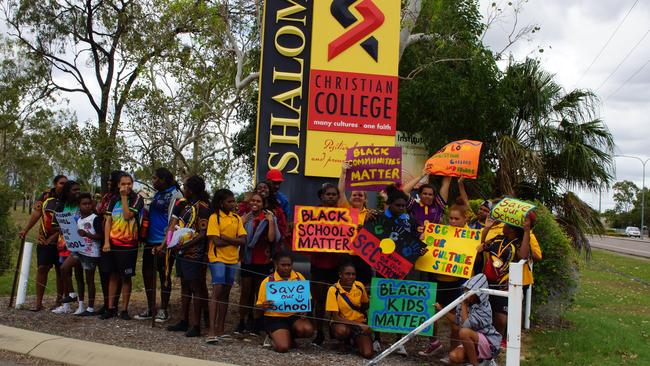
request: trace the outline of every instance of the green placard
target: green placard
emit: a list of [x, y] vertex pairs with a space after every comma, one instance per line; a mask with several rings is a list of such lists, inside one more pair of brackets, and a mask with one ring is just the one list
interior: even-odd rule
[[[417, 281], [376, 278], [372, 278], [369, 314], [369, 325], [373, 330], [381, 332], [407, 334], [435, 314], [436, 290], [436, 283]], [[419, 334], [433, 336], [433, 324]]]
[[491, 212], [492, 218], [510, 225], [518, 227], [523, 227], [526, 215], [530, 211], [536, 207], [535, 205], [512, 198], [506, 197], [494, 206]]

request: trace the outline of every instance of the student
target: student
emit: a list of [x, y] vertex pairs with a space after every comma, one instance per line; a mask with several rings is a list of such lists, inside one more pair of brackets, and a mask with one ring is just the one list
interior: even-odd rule
[[[441, 186], [440, 191], [437, 193], [432, 185], [428, 184], [420, 185], [418, 191], [419, 201], [411, 197], [408, 202], [407, 209], [409, 213], [415, 220], [418, 226], [418, 231], [422, 232], [425, 221], [436, 223], [441, 223], [443, 218], [449, 191], [451, 181], [451, 177], [444, 177]], [[415, 186], [425, 177], [429, 175], [428, 171], [424, 169], [421, 176], [417, 177], [406, 183], [402, 188], [405, 194], [409, 195]]]
[[[453, 323], [461, 343], [450, 352], [448, 356], [440, 360], [444, 364], [465, 364], [491, 366], [497, 366], [493, 359], [499, 354], [499, 343], [501, 337], [492, 324], [492, 313], [488, 294], [480, 293], [471, 296], [456, 306], [455, 314], [447, 312], [446, 317]], [[466, 281], [463, 287], [465, 291], [484, 289], [488, 288], [488, 282], [484, 274], [479, 274]], [[443, 305], [436, 303], [436, 307], [438, 311], [442, 310]]]
[[[118, 182], [121, 175], [126, 174], [125, 172], [118, 170], [111, 171], [111, 173], [107, 182], [107, 191], [102, 197], [96, 208], [96, 213], [102, 220], [102, 233], [105, 226], [105, 214], [113, 198], [119, 195], [119, 191]], [[104, 314], [109, 307], [108, 301], [109, 297], [109, 284], [111, 267], [111, 253], [100, 250], [99, 265], [100, 282], [103, 296], [103, 306], [95, 313], [100, 316]], [[119, 279], [117, 287], [117, 296], [114, 303], [119, 303], [119, 295], [121, 292], [121, 279]]]
[[[264, 203], [264, 209], [269, 210], [274, 214], [283, 242], [290, 248], [291, 243], [289, 239], [290, 237], [288, 230], [288, 223], [280, 202], [276, 197], [275, 193], [272, 192], [270, 187], [272, 186], [271, 182], [265, 181], [258, 182], [253, 191], [253, 192], [258, 193], [262, 196]], [[239, 203], [238, 213], [244, 218], [244, 215], [250, 212], [249, 202], [250, 194], [246, 199]]]
[[273, 350], [280, 353], [285, 353], [293, 346], [295, 346], [295, 338], [308, 338], [313, 336], [314, 330], [310, 321], [305, 318], [303, 313], [281, 313], [272, 311], [273, 302], [266, 299], [266, 286], [269, 282], [306, 280], [301, 273], [293, 271], [293, 260], [290, 253], [286, 251], [280, 251], [274, 255], [275, 272], [264, 279], [260, 286], [256, 304], [264, 313], [264, 323], [270, 338]]
[[[58, 252], [61, 265], [61, 274], [64, 298], [61, 300], [62, 305], [51, 311], [56, 314], [64, 314], [70, 312], [70, 304], [77, 299], [79, 305], [74, 315], [79, 315], [85, 311], [84, 298], [84, 289], [83, 270], [80, 263], [72, 257], [62, 233], [59, 233], [57, 245]], [[56, 209], [56, 213], [72, 213], [75, 221], [79, 219], [79, 204], [80, 186], [77, 182], [68, 180], [62, 189], [61, 198]], [[72, 271], [74, 270], [79, 292], [79, 294], [74, 293], [72, 281]]]
[[139, 238], [139, 223], [143, 208], [143, 199], [132, 190], [133, 180], [131, 176], [125, 173], [118, 179], [119, 196], [114, 196], [105, 214], [104, 241], [102, 251], [110, 254], [110, 261], [111, 273], [109, 281], [109, 308], [100, 318], [107, 319], [117, 316], [117, 297], [119, 280], [122, 280], [121, 293], [123, 309], [119, 315], [122, 320], [130, 320], [128, 309], [132, 286], [132, 278], [135, 273], [135, 267], [137, 259], [137, 246]]
[[265, 207], [265, 199], [258, 193], [253, 191], [248, 200], [248, 206], [251, 210], [242, 217], [247, 235], [246, 244], [242, 247], [241, 270], [240, 306], [239, 310], [240, 318], [239, 323], [234, 333], [239, 334], [247, 333], [256, 334], [260, 329], [260, 322], [255, 319], [252, 309], [255, 303], [255, 296], [263, 279], [273, 272], [272, 256], [277, 250], [282, 238], [276, 218], [273, 212]]
[[[89, 193], [81, 193], [79, 197], [79, 208], [80, 218], [77, 220], [78, 232], [85, 242], [85, 248], [83, 251], [74, 253], [71, 257], [76, 261], [80, 262], [85, 274], [85, 278], [88, 289], [88, 306], [82, 313], [75, 314], [81, 316], [92, 316], [96, 315], [94, 308], [96, 292], [94, 277], [100, 254], [103, 237], [102, 217], [94, 213], [94, 204], [92, 197]], [[80, 299], [82, 292], [80, 289]]]
[[40, 220], [36, 251], [37, 258], [36, 291], [36, 297], [34, 307], [30, 310], [35, 311], [40, 311], [43, 307], [42, 303], [49, 272], [53, 265], [55, 269], [57, 288], [57, 297], [53, 309], [58, 307], [62, 298], [62, 288], [60, 272], [60, 266], [57, 249], [58, 231], [54, 218], [55, 210], [58, 205], [59, 198], [63, 187], [67, 181], [66, 175], [57, 175], [53, 180], [53, 187], [48, 191], [44, 192], [36, 201], [30, 218], [24, 229], [20, 231], [19, 236], [24, 239], [33, 226]]
[[330, 287], [328, 291], [326, 305], [326, 310], [331, 320], [330, 324], [333, 336], [344, 344], [349, 341], [352, 340], [357, 347], [361, 356], [369, 360], [373, 355], [373, 349], [371, 335], [371, 331], [367, 324], [366, 313], [369, 306], [369, 299], [364, 284], [356, 280], [356, 271], [352, 262], [348, 262], [341, 265], [339, 269], [339, 280], [336, 285]]
[[[532, 221], [530, 213], [524, 220], [524, 227], [520, 228], [505, 224], [501, 235], [495, 237], [488, 241], [486, 239], [496, 222], [489, 218], [482, 233], [481, 242], [477, 249], [477, 255], [482, 255], [483, 259], [483, 272], [486, 276], [491, 287], [504, 290], [507, 290], [507, 286], [509, 270], [509, 266], [511, 262], [516, 262], [522, 259], [528, 260], [530, 256], [530, 242]], [[491, 296], [490, 299], [495, 327], [505, 339], [508, 308], [507, 303], [508, 299], [500, 296]]]
[[215, 192], [212, 202], [212, 213], [209, 219], [207, 233], [209, 245], [208, 250], [209, 267], [212, 279], [212, 292], [209, 307], [209, 333], [207, 343], [212, 344], [222, 340], [230, 340], [230, 336], [224, 333], [225, 318], [227, 313], [230, 291], [235, 279], [236, 272], [238, 268], [240, 246], [245, 245], [246, 235], [241, 217], [233, 212], [237, 207], [234, 195], [229, 189], [220, 189]]
[[[436, 296], [436, 302], [443, 307], [448, 305], [461, 295], [461, 288], [464, 280], [451, 276], [435, 274], [432, 279], [437, 283]], [[467, 214], [468, 206], [465, 205], [463, 200], [460, 198], [450, 207], [448, 219], [450, 227], [463, 227], [467, 228]], [[439, 327], [436, 324], [431, 341], [427, 348], [417, 353], [426, 357], [438, 354], [444, 351], [444, 347], [437, 337]], [[451, 342], [452, 349], [456, 344], [456, 335], [452, 333]]]
[[164, 256], [159, 255], [156, 261], [156, 268], [154, 268], [154, 247], [159, 247], [165, 238], [166, 233], [176, 201], [184, 197], [171, 172], [165, 168], [157, 168], [154, 173], [152, 180], [153, 187], [157, 191], [153, 197], [147, 212], [148, 225], [142, 257], [142, 273], [147, 301], [147, 310], [135, 316], [135, 320], [144, 320], [151, 319], [155, 301], [154, 292], [156, 285], [156, 271], [161, 284], [161, 305], [157, 312], [155, 322], [162, 323], [169, 319], [167, 309], [171, 293], [171, 269], [173, 262], [167, 263]]
[[[366, 220], [371, 220], [377, 213], [373, 210], [367, 209], [367, 192], [363, 191], [350, 191], [350, 200], [348, 201], [345, 190], [345, 180], [347, 171], [350, 167], [348, 163], [344, 162], [342, 166], [341, 176], [339, 177], [338, 186], [340, 193], [338, 204], [338, 207], [349, 208], [353, 208], [357, 209], [359, 213], [358, 218], [358, 224], [360, 229], [362, 227]], [[369, 287], [372, 276], [372, 270], [371, 266], [358, 256], [354, 255], [352, 258], [353, 264], [357, 271], [357, 279], [363, 283], [367, 287]]]
[[[338, 280], [337, 268], [339, 263], [340, 254], [332, 253], [321, 253], [315, 252], [310, 254], [311, 272], [311, 287], [313, 299], [315, 322], [317, 333], [315, 338], [312, 343], [317, 346], [321, 346], [324, 341], [324, 323], [325, 309], [325, 303], [328, 289], [331, 285], [335, 284]], [[330, 183], [324, 183], [317, 193], [323, 207], [337, 207], [340, 195], [338, 188], [334, 185]]]
[[284, 179], [281, 171], [277, 169], [270, 169], [266, 175], [266, 179], [270, 185], [271, 191], [276, 197], [279, 202], [282, 209], [288, 222], [291, 223], [293, 222], [293, 210], [286, 195], [279, 190]]
[[[195, 175], [188, 178], [184, 185], [184, 198], [177, 201], [174, 208], [167, 232], [167, 241], [172, 236], [177, 227], [192, 229], [192, 233], [186, 237], [181, 238], [178, 244], [170, 249], [176, 256], [176, 266], [177, 276], [181, 278], [182, 310], [182, 318], [178, 324], [167, 327], [167, 331], [185, 331], [185, 337], [200, 337], [200, 320], [201, 310], [205, 308], [208, 293], [205, 280], [205, 268], [204, 259], [206, 252], [206, 233], [210, 216], [209, 195], [205, 190], [205, 181], [200, 177]], [[165, 241], [160, 246], [156, 248], [156, 252], [162, 252]], [[191, 322], [189, 315], [191, 302], [193, 305]]]

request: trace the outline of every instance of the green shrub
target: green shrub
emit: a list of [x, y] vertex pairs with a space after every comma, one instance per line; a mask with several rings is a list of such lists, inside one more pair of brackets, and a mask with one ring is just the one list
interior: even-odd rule
[[0, 276], [11, 267], [13, 250], [16, 239], [17, 229], [11, 220], [9, 211], [14, 200], [13, 192], [7, 187], [3, 185], [0, 185]]

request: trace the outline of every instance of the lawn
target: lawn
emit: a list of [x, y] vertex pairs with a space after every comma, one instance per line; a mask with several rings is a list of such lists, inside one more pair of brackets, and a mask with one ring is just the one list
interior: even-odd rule
[[526, 360], [521, 365], [650, 365], [650, 260], [639, 259], [594, 249], [592, 258], [588, 263], [583, 263], [580, 275], [580, 288], [574, 305], [564, 313], [565, 326], [557, 329], [542, 328], [531, 331], [526, 338]]

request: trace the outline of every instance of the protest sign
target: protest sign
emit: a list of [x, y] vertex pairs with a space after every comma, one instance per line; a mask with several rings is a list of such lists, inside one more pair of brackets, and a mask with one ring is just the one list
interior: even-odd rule
[[397, 227], [393, 227], [393, 224], [387, 219], [382, 216], [365, 224], [351, 245], [354, 252], [380, 274], [385, 277], [402, 279], [409, 273], [413, 266], [413, 262], [418, 258], [421, 250], [425, 245], [416, 237]]
[[358, 224], [358, 209], [305, 206], [296, 206], [294, 214], [293, 251], [343, 253], [353, 254], [351, 244], [355, 237]]
[[78, 230], [77, 223], [75, 219], [75, 213], [71, 212], [56, 212], [55, 214], [57, 222], [59, 226], [67, 248], [69, 251], [74, 252], [84, 251], [86, 248], [86, 243], [83, 237], [79, 236]]
[[480, 153], [482, 142], [469, 140], [460, 140], [448, 144], [426, 161], [426, 168], [429, 173], [433, 175], [449, 176], [454, 177], [463, 177], [473, 179], [477, 178]]
[[401, 182], [401, 169], [402, 163], [401, 159], [402, 149], [399, 147], [363, 146], [348, 149], [346, 161], [350, 166], [346, 174], [346, 190], [380, 191], [388, 185]]
[[306, 312], [311, 311], [310, 290], [310, 282], [302, 280], [300, 281], [272, 281], [266, 283], [266, 300], [273, 301], [273, 305], [270, 310], [276, 312]]
[[518, 227], [523, 227], [525, 218], [529, 211], [530, 211], [536, 207], [535, 205], [512, 198], [506, 197], [494, 206], [491, 212], [491, 217], [499, 221]]
[[427, 253], [416, 261], [415, 266], [417, 270], [457, 277], [470, 278], [476, 257], [477, 253], [477, 247], [480, 243], [481, 230], [472, 229], [460, 227], [455, 227], [433, 223], [425, 222], [424, 231], [424, 241], [428, 248]]
[[[381, 278], [373, 278], [371, 285], [371, 294], [368, 321], [369, 326], [375, 331], [393, 333], [408, 333], [430, 318], [435, 314], [436, 291], [437, 287], [436, 282], [407, 281]], [[433, 324], [419, 334], [431, 336], [433, 332]]]

